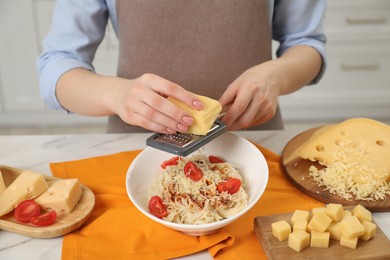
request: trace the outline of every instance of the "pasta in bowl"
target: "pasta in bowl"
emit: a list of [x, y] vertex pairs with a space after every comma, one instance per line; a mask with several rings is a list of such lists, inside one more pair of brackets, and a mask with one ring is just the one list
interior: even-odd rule
[[126, 178], [126, 187], [128, 195], [135, 206], [146, 216], [166, 226], [189, 235], [197, 236], [210, 234], [229, 224], [247, 212], [259, 200], [265, 189], [268, 181], [268, 168], [264, 157], [254, 145], [240, 136], [230, 133], [225, 133], [208, 144], [198, 151], [184, 158], [174, 156], [168, 153], [148, 147], [141, 152], [133, 161], [129, 168]]

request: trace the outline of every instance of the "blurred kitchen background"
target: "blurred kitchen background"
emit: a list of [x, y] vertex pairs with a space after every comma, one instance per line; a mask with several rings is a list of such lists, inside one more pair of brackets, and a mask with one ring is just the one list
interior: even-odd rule
[[[328, 39], [327, 47], [329, 64], [323, 80], [317, 85], [306, 87], [297, 92], [280, 98], [281, 109], [287, 128], [306, 127], [340, 121], [352, 117], [369, 117], [390, 124], [390, 0], [329, 0], [325, 29]], [[105, 133], [106, 118], [96, 118], [73, 115], [47, 109], [41, 100], [35, 64], [36, 58], [42, 49], [42, 42], [49, 29], [55, 0], [0, 0], [0, 77], [0, 134], [44, 134]], [[106, 36], [96, 55], [94, 65], [98, 73], [114, 75], [116, 71], [118, 44], [112, 28], [108, 25]]]

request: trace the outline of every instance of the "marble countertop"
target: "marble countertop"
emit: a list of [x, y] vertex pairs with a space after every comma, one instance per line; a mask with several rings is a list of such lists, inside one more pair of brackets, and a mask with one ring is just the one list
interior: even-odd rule
[[[44, 174], [51, 175], [49, 164], [52, 162], [59, 162], [85, 158], [115, 153], [129, 150], [133, 150], [145, 148], [145, 140], [151, 134], [102, 134], [100, 135], [41, 135], [19, 136], [0, 136], [0, 164], [22, 169], [29, 169]], [[0, 230], [0, 259], [26, 259], [30, 260], [39, 259], [61, 259], [62, 237], [46, 239], [40, 239], [32, 238]], [[295, 130], [238, 132], [236, 133], [267, 148], [280, 155], [284, 147], [293, 137], [305, 129], [293, 129]], [[390, 212], [388, 213], [374, 213], [374, 218], [389, 239], [390, 237]], [[198, 255], [186, 257], [186, 259], [197, 258], [200, 256], [205, 259], [209, 259], [208, 254], [204, 253]]]

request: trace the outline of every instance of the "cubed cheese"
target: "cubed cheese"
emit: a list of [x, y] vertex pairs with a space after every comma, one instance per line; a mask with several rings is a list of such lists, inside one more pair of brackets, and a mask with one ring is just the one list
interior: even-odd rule
[[307, 229], [308, 221], [304, 219], [299, 219], [297, 220], [296, 220], [293, 226], [293, 231], [300, 229], [299, 230], [307, 231]]
[[291, 218], [291, 224], [294, 225], [297, 220], [304, 220], [309, 221], [310, 219], [310, 212], [306, 210], [295, 210]]
[[347, 239], [358, 237], [364, 234], [365, 230], [363, 226], [360, 222], [357, 217], [353, 216], [346, 216], [341, 222], [341, 229], [342, 237], [344, 237]]
[[342, 222], [331, 222], [331, 223], [327, 229], [326, 231], [330, 233], [330, 238], [336, 240], [340, 240], [341, 236], [341, 228], [340, 223]]
[[332, 222], [332, 219], [323, 212], [318, 212], [320, 213], [315, 214], [309, 222], [312, 228], [312, 230], [321, 231], [319, 232], [324, 232]]
[[357, 217], [358, 218], [360, 222], [367, 221], [372, 222], [372, 213], [363, 206], [361, 205], [356, 205], [352, 210], [352, 215]]
[[298, 252], [302, 251], [304, 249], [309, 246], [310, 242], [310, 236], [307, 232], [300, 230], [296, 230], [289, 235], [288, 240], [288, 246], [294, 250]]
[[221, 104], [216, 100], [200, 95], [196, 95], [199, 100], [203, 103], [203, 110], [196, 110], [188, 106], [182, 102], [172, 97], [168, 97], [168, 100], [177, 106], [187, 111], [191, 115], [194, 120], [192, 124], [187, 132], [197, 135], [206, 135], [210, 129], [220, 112], [221, 112], [222, 108]]
[[311, 233], [310, 247], [323, 248], [327, 248], [329, 247], [330, 233], [328, 232], [321, 232], [314, 230]]
[[8, 213], [14, 209], [18, 204], [24, 200], [31, 199], [35, 198], [47, 190], [48, 186], [45, 179], [41, 174], [26, 170], [21, 173], [0, 195], [0, 217]]
[[316, 207], [318, 208], [313, 208], [311, 211], [313, 216], [318, 213], [321, 212], [323, 212], [327, 209], [324, 207]]
[[331, 203], [326, 206], [325, 213], [334, 221], [340, 221], [344, 216], [344, 210], [342, 205], [340, 204]]
[[356, 249], [358, 241], [358, 237], [350, 238], [346, 238], [342, 236], [340, 240], [340, 245], [346, 247], [354, 249]]
[[289, 224], [286, 221], [282, 220], [283, 221], [278, 221], [271, 224], [272, 228], [272, 233], [279, 241], [283, 241], [286, 240], [291, 232], [291, 228]]
[[373, 238], [376, 234], [376, 228], [377, 228], [376, 224], [372, 223], [368, 221], [363, 221], [362, 224], [365, 230], [365, 233], [358, 238], [365, 241], [367, 241]]
[[59, 215], [63, 214], [67, 214], [71, 212], [81, 197], [82, 193], [81, 187], [78, 179], [62, 179], [49, 182], [49, 189], [44, 193], [37, 198], [36, 197], [36, 202], [43, 208], [47, 210], [55, 210]]

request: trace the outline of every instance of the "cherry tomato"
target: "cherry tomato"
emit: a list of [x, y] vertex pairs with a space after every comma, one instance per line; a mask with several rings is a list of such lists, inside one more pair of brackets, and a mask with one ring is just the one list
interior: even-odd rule
[[199, 169], [195, 163], [191, 161], [190, 161], [186, 163], [184, 167], [184, 171], [185, 175], [195, 181], [199, 181], [203, 176], [204, 175], [201, 169]]
[[31, 218], [30, 221], [33, 224], [37, 226], [47, 226], [52, 224], [56, 221], [57, 215], [56, 211], [55, 210], [51, 210], [53, 211], [50, 211], [41, 215], [34, 217]]
[[237, 192], [240, 188], [241, 184], [241, 182], [239, 179], [235, 178], [230, 178], [225, 181], [218, 183], [217, 187], [218, 191], [222, 193], [223, 192], [225, 191], [229, 193], [229, 194], [233, 194]]
[[161, 164], [161, 168], [164, 169], [168, 166], [170, 166], [177, 165], [180, 158], [181, 157], [176, 156], [174, 157], [173, 157], [170, 159], [165, 161]]
[[162, 199], [158, 196], [152, 196], [149, 202], [149, 211], [154, 215], [157, 217], [162, 219], [164, 217], [168, 216], [168, 212], [166, 206], [165, 204], [164, 206]]
[[226, 162], [222, 159], [218, 157], [212, 155], [211, 154], [208, 158], [211, 163], [223, 163]]
[[34, 217], [38, 216], [40, 213], [41, 209], [38, 203], [37, 203], [33, 200], [24, 200], [17, 206], [14, 212], [14, 218], [18, 221], [24, 223], [29, 223], [31, 218]]

